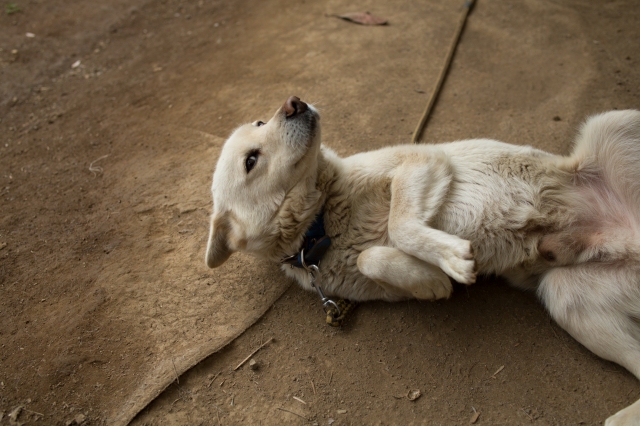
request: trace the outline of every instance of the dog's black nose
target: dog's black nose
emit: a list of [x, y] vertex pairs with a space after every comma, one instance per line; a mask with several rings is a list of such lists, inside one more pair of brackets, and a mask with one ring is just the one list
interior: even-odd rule
[[283, 107], [287, 117], [291, 117], [305, 112], [308, 108], [307, 104], [303, 102], [296, 96], [292, 96], [288, 98]]

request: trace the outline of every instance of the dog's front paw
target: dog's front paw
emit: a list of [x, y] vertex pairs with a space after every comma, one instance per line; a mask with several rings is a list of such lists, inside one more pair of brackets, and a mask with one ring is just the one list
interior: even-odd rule
[[470, 241], [459, 239], [456, 243], [451, 246], [449, 251], [445, 253], [439, 265], [444, 272], [456, 281], [463, 284], [473, 284], [476, 280], [475, 262]]

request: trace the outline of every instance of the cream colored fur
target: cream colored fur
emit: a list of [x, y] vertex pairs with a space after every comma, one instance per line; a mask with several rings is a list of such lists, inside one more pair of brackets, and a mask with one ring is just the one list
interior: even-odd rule
[[[515, 286], [535, 289], [555, 320], [581, 343], [601, 357], [619, 363], [640, 378], [640, 111], [611, 112], [593, 117], [584, 126], [571, 156], [556, 156], [533, 148], [480, 139], [433, 145], [401, 145], [342, 158], [321, 144], [319, 115], [311, 105], [304, 112], [288, 116], [283, 106], [267, 124], [255, 123], [238, 128], [224, 145], [212, 182], [214, 205], [206, 262], [211, 268], [221, 265], [234, 251], [244, 251], [275, 262], [299, 251], [305, 233], [317, 214], [323, 210], [325, 228], [333, 243], [320, 263], [319, 282], [326, 294], [360, 301], [378, 299], [392, 301], [410, 298], [434, 300], [451, 296], [451, 278], [466, 285], [475, 282], [476, 273], [504, 275]], [[609, 418], [608, 425], [640, 424], [640, 402]], [[282, 268], [305, 288], [311, 290], [309, 275], [303, 269]], [[248, 173], [246, 159], [253, 154], [258, 161]]]

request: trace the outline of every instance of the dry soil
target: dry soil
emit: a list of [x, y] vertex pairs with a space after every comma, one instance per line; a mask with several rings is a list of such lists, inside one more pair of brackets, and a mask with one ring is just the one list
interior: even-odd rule
[[[224, 138], [240, 123], [267, 118], [291, 93], [320, 106], [325, 143], [343, 155], [409, 141], [442, 64], [463, 3], [449, 1], [169, 0], [15, 0], [0, 10], [0, 424], [92, 424], [176, 425], [295, 424], [468, 424], [474, 417], [477, 424], [596, 424], [640, 397], [640, 384], [628, 372], [591, 354], [551, 321], [534, 296], [510, 288], [501, 280], [490, 276], [469, 287], [458, 286], [451, 300], [437, 302], [369, 303], [360, 305], [343, 328], [326, 327], [318, 298], [289, 283], [275, 267], [237, 255], [220, 270], [207, 271], [203, 259], [210, 208], [209, 185], [214, 164]], [[479, 1], [469, 20], [448, 78], [423, 138], [427, 144], [482, 136], [567, 153], [578, 126], [590, 113], [640, 106], [640, 12], [635, 1], [524, 0], [519, 2]], [[390, 20], [386, 27], [361, 27], [329, 15], [364, 10]], [[257, 368], [235, 366], [263, 342], [275, 338], [253, 357]], [[422, 396], [412, 401], [406, 395], [416, 389]]]

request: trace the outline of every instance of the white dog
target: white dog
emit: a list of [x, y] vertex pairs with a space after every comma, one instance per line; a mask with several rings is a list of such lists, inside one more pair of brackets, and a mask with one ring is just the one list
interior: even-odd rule
[[[584, 125], [570, 157], [558, 156], [524, 146], [517, 146], [484, 139], [433, 145], [400, 145], [341, 159], [321, 143], [319, 113], [312, 107], [291, 96], [267, 123], [259, 121], [239, 127], [224, 145], [212, 180], [214, 206], [206, 258], [208, 267], [219, 267], [234, 251], [244, 251], [274, 261], [286, 260], [285, 271], [307, 289], [319, 287], [327, 294], [359, 301], [377, 299], [392, 301], [408, 298], [433, 299], [448, 298], [452, 291], [451, 278], [466, 285], [475, 282], [476, 273], [502, 275], [518, 287], [534, 288], [554, 319], [576, 339], [599, 356], [622, 365], [640, 379], [640, 111], [615, 111], [593, 117]], [[607, 420], [608, 425], [640, 424], [640, 400]]]

